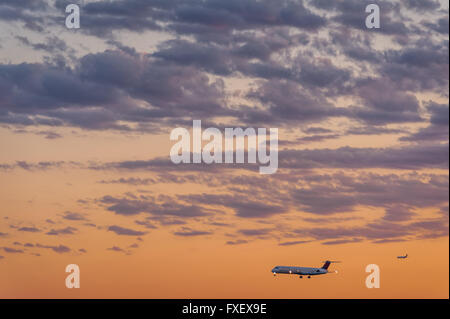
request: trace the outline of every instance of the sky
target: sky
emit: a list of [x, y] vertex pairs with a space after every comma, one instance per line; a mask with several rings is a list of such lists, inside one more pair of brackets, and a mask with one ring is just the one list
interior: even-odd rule
[[[273, 0], [98, 0], [94, 1], [36, 0], [0, 0], [0, 298], [449, 298], [449, 72], [449, 1]], [[278, 171], [262, 176], [256, 164], [173, 164], [169, 155], [174, 142], [168, 137], [177, 126], [191, 130], [193, 120], [202, 120], [202, 128], [278, 128]], [[331, 265], [329, 274], [308, 279], [295, 276], [273, 276], [270, 270], [277, 265], [320, 267], [326, 259], [342, 261]], [[71, 3], [80, 4], [80, 29], [67, 29], [65, 7]], [[372, 2], [380, 7], [380, 29], [367, 29], [365, 7]], [[367, 289], [365, 282], [369, 263], [380, 267], [380, 288]], [[67, 289], [65, 283], [69, 263], [80, 267], [80, 288]], [[403, 261], [395, 257], [408, 253]]]

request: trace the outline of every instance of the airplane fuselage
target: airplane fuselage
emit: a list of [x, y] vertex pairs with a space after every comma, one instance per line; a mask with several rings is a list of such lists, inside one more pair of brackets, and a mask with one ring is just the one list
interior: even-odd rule
[[284, 266], [277, 266], [272, 269], [272, 272], [274, 275], [279, 274], [283, 274], [304, 275], [311, 276], [316, 275], [320, 275], [328, 273], [328, 270], [323, 268], [306, 267]]

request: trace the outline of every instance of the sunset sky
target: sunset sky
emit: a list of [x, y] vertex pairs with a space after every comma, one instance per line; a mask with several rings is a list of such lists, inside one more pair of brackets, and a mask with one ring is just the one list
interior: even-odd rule
[[[0, 0], [0, 298], [449, 298], [449, 70], [449, 1], [279, 0]], [[279, 168], [275, 174], [261, 175], [256, 164], [172, 164], [170, 133], [176, 127], [192, 128], [192, 120], [201, 120], [203, 127], [279, 128]], [[326, 259], [343, 261], [329, 267], [333, 273], [308, 279], [295, 276], [273, 276], [270, 271], [276, 265], [320, 267]], [[67, 4], [81, 4], [81, 29], [68, 29], [65, 25]], [[67, 264], [78, 264], [81, 275], [81, 289], [67, 289], [65, 283]], [[381, 29], [367, 29], [365, 7], [371, 3], [379, 4]], [[377, 264], [380, 268], [380, 288], [366, 289], [366, 265]], [[395, 258], [408, 253], [408, 260]]]

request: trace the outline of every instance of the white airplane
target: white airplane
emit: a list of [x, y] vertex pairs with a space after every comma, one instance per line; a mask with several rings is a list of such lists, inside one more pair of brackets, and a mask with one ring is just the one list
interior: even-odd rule
[[[324, 265], [320, 268], [306, 267], [284, 266], [277, 266], [275, 267], [271, 270], [274, 275], [279, 274], [288, 274], [299, 275], [299, 278], [303, 278], [304, 275], [310, 278], [315, 275], [320, 275], [329, 273], [328, 268], [331, 263], [339, 263], [339, 261], [330, 261], [326, 260]], [[337, 271], [334, 272], [337, 273]]]
[[406, 259], [408, 256], [408, 254], [404, 255], [406, 256], [397, 256], [398, 259]]

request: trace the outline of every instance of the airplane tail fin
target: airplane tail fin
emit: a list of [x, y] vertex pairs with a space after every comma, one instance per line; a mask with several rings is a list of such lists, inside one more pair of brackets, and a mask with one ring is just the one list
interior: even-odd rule
[[322, 269], [328, 269], [329, 265], [332, 263], [340, 263], [340, 261], [332, 261], [326, 260], [328, 261], [324, 261], [324, 266], [323, 264]]
[[325, 263], [322, 267], [322, 269], [328, 269], [328, 268], [331, 263], [330, 261], [325, 261]]

